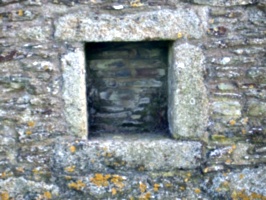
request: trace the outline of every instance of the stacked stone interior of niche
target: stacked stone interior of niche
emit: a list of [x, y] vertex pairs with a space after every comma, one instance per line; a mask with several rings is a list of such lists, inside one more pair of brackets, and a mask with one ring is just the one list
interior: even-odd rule
[[[265, 51], [266, 39], [265, 35], [266, 7], [264, 0], [212, 0], [127, 1], [45, 0], [1, 0], [0, 5], [0, 175], [0, 196], [1, 200], [14, 199], [32, 200], [43, 199], [167, 199], [265, 199], [266, 159], [266, 92]], [[200, 121], [208, 124], [200, 138], [191, 131], [184, 137], [170, 138], [141, 135], [135, 138], [128, 133], [124, 139], [120, 134], [110, 140], [102, 135], [88, 139], [85, 124], [85, 115], [78, 115], [82, 112], [86, 113], [86, 98], [80, 98], [85, 85], [81, 78], [86, 72], [82, 71], [85, 43], [92, 42], [150, 41], [171, 40], [180, 51], [195, 49], [199, 50], [205, 58], [201, 64], [205, 69], [203, 78], [208, 96], [208, 119]], [[179, 64], [180, 76], [187, 70], [186, 65]], [[159, 76], [154, 83], [164, 84], [164, 76]], [[195, 98], [187, 103], [196, 107], [199, 99]], [[182, 119], [184, 123], [196, 120], [187, 118]], [[128, 117], [132, 119], [136, 113], [132, 112]], [[157, 92], [163, 87], [155, 87]], [[189, 123], [192, 131], [194, 123]], [[98, 114], [91, 111], [91, 115]], [[181, 111], [185, 114], [186, 108]]]
[[90, 128], [91, 132], [95, 131], [116, 132], [159, 132], [157, 131], [166, 132], [168, 128], [167, 119], [167, 75], [168, 43], [158, 42], [145, 42], [127, 43], [122, 43], [88, 44], [86, 48], [87, 58], [88, 100], [89, 102], [88, 107], [90, 119]]

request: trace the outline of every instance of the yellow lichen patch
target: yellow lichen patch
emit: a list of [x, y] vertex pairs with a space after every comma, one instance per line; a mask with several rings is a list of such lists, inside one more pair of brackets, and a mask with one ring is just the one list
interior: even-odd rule
[[105, 146], [103, 147], [102, 148], [103, 151], [107, 151], [109, 149]]
[[6, 172], [2, 172], [1, 174], [0, 172], [0, 178], [3, 179], [7, 177], [7, 173]]
[[180, 31], [177, 35], [178, 40], [179, 39], [183, 37], [183, 35]]
[[20, 173], [24, 173], [25, 171], [23, 167], [18, 167], [17, 166], [16, 171]]
[[80, 180], [76, 181], [78, 182], [72, 182], [68, 184], [68, 187], [71, 189], [79, 190], [79, 191], [87, 185]]
[[136, 0], [131, 2], [130, 1], [130, 6], [133, 7], [140, 7], [144, 5], [143, 2], [142, 4], [140, 0]]
[[233, 145], [232, 146], [228, 151], [228, 154], [232, 154], [235, 149], [236, 149], [236, 145], [235, 144]]
[[201, 191], [199, 188], [195, 188], [194, 191], [194, 192], [198, 194], [202, 192]]
[[114, 188], [112, 188], [111, 191], [112, 195], [116, 195], [117, 194], [117, 190]]
[[34, 127], [35, 126], [35, 122], [34, 121], [30, 121], [26, 124], [30, 127]]
[[9, 177], [13, 176], [13, 172], [3, 172], [1, 173], [0, 174], [0, 179], [5, 179]]
[[239, 179], [243, 179], [244, 178], [244, 174], [240, 174], [239, 177]]
[[141, 196], [140, 196], [139, 200], [149, 200], [151, 198], [151, 194], [152, 193], [148, 192], [147, 193]]
[[118, 175], [113, 175], [111, 179], [111, 182], [117, 187], [121, 189], [125, 186], [124, 185], [122, 182], [124, 180], [123, 177], [122, 177]]
[[222, 181], [222, 186], [224, 187], [228, 187], [229, 186], [229, 182], [228, 181], [224, 181], [223, 183]]
[[169, 183], [167, 183], [166, 182], [165, 187], [169, 188], [173, 187], [173, 184]]
[[109, 152], [106, 152], [104, 156], [109, 158], [113, 156], [113, 154]]
[[191, 173], [189, 172], [185, 175], [190, 178], [191, 177]]
[[19, 9], [17, 13], [19, 16], [23, 16], [23, 12], [24, 14], [23, 10], [20, 9], [20, 11]]
[[266, 197], [260, 194], [252, 192], [250, 195], [246, 194], [245, 190], [240, 190], [242, 191], [233, 191], [231, 195], [232, 199], [235, 200], [265, 200], [266, 198]]
[[144, 171], [145, 169], [145, 167], [144, 166], [140, 166], [138, 169], [138, 171]]
[[153, 185], [153, 188], [156, 193], [157, 192], [158, 192], [160, 185], [156, 183]]
[[231, 159], [227, 159], [225, 162], [225, 164], [229, 165], [230, 163], [231, 165], [232, 161]]
[[43, 168], [39, 167], [37, 167], [33, 169], [32, 171], [35, 175], [39, 175], [38, 174], [40, 175], [45, 174], [47, 173], [41, 169]]
[[245, 129], [242, 129], [241, 132], [244, 136], [247, 132]]
[[[253, 194], [252, 192], [250, 196], [251, 198], [252, 199], [263, 199], [263, 196], [259, 194], [253, 192]], [[265, 197], [264, 198], [265, 200]]]
[[210, 19], [209, 22], [211, 24], [215, 23], [214, 22], [214, 19]]
[[52, 195], [51, 192], [47, 191], [45, 191], [43, 195], [45, 199], [52, 199]]
[[143, 193], [145, 192], [147, 188], [146, 184], [145, 184], [141, 182], [139, 184], [139, 188], [142, 194]]
[[186, 189], [184, 186], [180, 186], [179, 188], [182, 192], [183, 191]]
[[44, 65], [43, 69], [46, 71], [50, 69], [51, 68], [47, 65]]
[[208, 173], [209, 172], [209, 168], [207, 167], [203, 169], [204, 174], [205, 173]]
[[74, 164], [73, 166], [69, 166], [64, 168], [65, 171], [71, 173], [75, 171], [75, 167], [76, 167]]
[[9, 200], [9, 193], [6, 191], [5, 191], [0, 194], [1, 200]]
[[32, 131], [28, 130], [24, 133], [27, 135], [31, 135], [32, 133]]
[[229, 139], [227, 138], [223, 135], [222, 135], [215, 134], [211, 136], [211, 139], [215, 141], [221, 142], [225, 142]]
[[90, 179], [91, 182], [96, 185], [100, 187], [100, 186], [105, 187], [109, 185], [108, 179], [112, 176], [109, 174], [105, 175], [98, 173], [96, 174], [95, 175], [95, 176]]
[[72, 145], [72, 146], [69, 147], [70, 152], [72, 153], [76, 152], [76, 147]]
[[241, 122], [244, 126], [245, 125], [248, 123], [249, 119], [250, 118], [246, 117], [242, 119], [241, 118]]
[[236, 123], [237, 122], [233, 119], [229, 121], [229, 124], [232, 126], [234, 126]]
[[63, 177], [67, 180], [71, 180], [73, 178], [70, 176], [65, 176]]

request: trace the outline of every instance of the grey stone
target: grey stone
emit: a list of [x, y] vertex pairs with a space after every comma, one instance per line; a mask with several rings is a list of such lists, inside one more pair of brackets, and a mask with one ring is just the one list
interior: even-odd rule
[[226, 101], [216, 101], [211, 104], [212, 111], [216, 114], [227, 116], [231, 116], [240, 117], [241, 115], [241, 111], [242, 107], [238, 100], [236, 101], [228, 100]]
[[[26, 199], [35, 198], [39, 197], [36, 195], [42, 195], [46, 192], [50, 192], [51, 196], [54, 197], [58, 196], [60, 191], [58, 187], [57, 186], [52, 184], [48, 184], [44, 182], [37, 182], [25, 179], [26, 178], [21, 177], [17, 178], [9, 178], [5, 180], [0, 181], [0, 186], [2, 195], [4, 192], [8, 193], [9, 197], [13, 197], [15, 199]], [[35, 195], [35, 196], [27, 198], [27, 194], [31, 194]]]
[[229, 91], [237, 89], [236, 88], [236, 86], [234, 84], [230, 83], [219, 83], [221, 84], [217, 84], [219, 85], [217, 86], [219, 90], [224, 91]]
[[252, 199], [256, 196], [263, 196], [263, 199], [266, 195], [265, 188], [266, 187], [265, 166], [261, 166], [257, 168], [247, 168], [240, 170], [236, 170], [229, 173], [219, 173], [215, 175], [207, 181], [202, 185], [205, 190], [211, 195], [210, 199], [214, 199], [222, 196], [228, 198], [235, 198], [244, 197], [248, 199]]
[[251, 69], [247, 70], [247, 74], [246, 72], [247, 77], [252, 79], [256, 82], [263, 84], [266, 84], [266, 70], [263, 68], [249, 68]]
[[220, 0], [193, 0], [191, 1], [197, 4], [209, 5], [214, 6], [226, 6], [224, 7], [231, 6], [244, 5], [255, 4], [256, 2], [257, 1], [245, 0], [226, 0], [228, 1]]
[[67, 54], [62, 57], [62, 67], [64, 83], [63, 88], [63, 99], [65, 103], [65, 116], [71, 130], [71, 134], [75, 134], [81, 138], [87, 138], [87, 117], [86, 94], [85, 73], [86, 75], [85, 67], [85, 63], [84, 52], [80, 48], [76, 48], [75, 52], [71, 52]]
[[[178, 32], [193, 38], [199, 38], [204, 34], [204, 30], [201, 27], [202, 24], [200, 19], [194, 11], [182, 8], [178, 8], [177, 10], [170, 10], [166, 9], [157, 11], [153, 11], [139, 12], [135, 14], [130, 14], [119, 18], [112, 15], [106, 14], [98, 15], [96, 21], [94, 17], [96, 14], [88, 12], [79, 12], [66, 15], [59, 18], [55, 25], [56, 29], [55, 34], [56, 38], [63, 40], [86, 41], [131, 41], [152, 40], [160, 38], [167, 40], [174, 40], [178, 39]], [[206, 12], [205, 8], [201, 10], [202, 16]]]
[[235, 165], [248, 165], [253, 164], [258, 162], [258, 159], [256, 159], [252, 156], [249, 154], [248, 150], [252, 148], [253, 148], [253, 146], [252, 144], [244, 143], [238, 143], [237, 145], [236, 143], [236, 147], [232, 152], [232, 160], [233, 158], [232, 164]]
[[51, 35], [52, 31], [50, 26], [43, 24], [42, 26], [36, 26], [38, 25], [33, 26], [30, 26], [26, 29], [21, 29], [21, 25], [19, 25], [19, 30], [18, 30], [16, 35], [13, 36], [17, 39], [18, 38], [22, 40], [29, 41], [34, 41], [47, 42], [51, 37]]
[[266, 115], [266, 104], [265, 102], [261, 102], [254, 100], [249, 100], [247, 104], [248, 111], [248, 115], [250, 116], [254, 116], [257, 117], [261, 116], [265, 117]]
[[177, 138], [181, 136], [186, 137], [202, 137], [206, 128], [208, 119], [208, 112], [209, 108], [206, 88], [204, 82], [203, 76], [204, 72], [204, 55], [200, 49], [192, 45], [186, 43], [179, 45], [175, 43], [171, 50], [171, 58], [168, 72], [169, 74], [168, 83], [169, 87], [168, 92], [168, 115], [169, 125], [170, 131], [173, 137]]
[[[98, 171], [107, 172], [113, 168], [124, 171], [132, 170], [133, 169], [138, 170], [138, 168], [142, 166], [144, 171], [169, 171], [182, 168], [183, 169], [193, 169], [199, 166], [202, 158], [202, 145], [200, 142], [186, 141], [176, 141], [171, 139], [167, 139], [160, 136], [156, 137], [149, 135], [143, 136], [134, 134], [126, 136], [127, 135], [117, 135], [109, 136], [106, 134], [101, 138], [83, 143], [72, 144], [77, 147], [77, 152], [71, 153], [69, 149], [70, 144], [58, 144], [56, 145], [53, 157], [55, 170], [60, 170], [63, 168], [74, 165], [77, 167], [73, 174], [85, 174], [91, 171]], [[66, 155], [68, 159], [65, 159]]]

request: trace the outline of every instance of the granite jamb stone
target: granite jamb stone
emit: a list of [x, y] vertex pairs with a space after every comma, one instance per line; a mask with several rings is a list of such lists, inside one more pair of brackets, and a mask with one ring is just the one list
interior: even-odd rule
[[87, 106], [86, 93], [86, 89], [85, 74], [86, 76], [85, 67], [85, 56], [83, 48], [79, 47], [72, 52], [70, 52], [62, 56], [61, 62], [62, 66], [63, 80], [63, 97], [65, 104], [65, 112], [64, 112], [67, 122], [68, 120], [70, 130], [72, 134], [86, 140], [88, 134], [87, 125], [87, 121], [89, 116], [87, 116]]
[[171, 49], [169, 70], [168, 85], [169, 90], [168, 95], [168, 117], [170, 132], [174, 138], [185, 137], [199, 138], [203, 136], [207, 125], [208, 119], [209, 105], [206, 88], [204, 82], [203, 73], [204, 75], [204, 60], [205, 58], [201, 50], [195, 46], [187, 43], [183, 44], [178, 44], [176, 41]]

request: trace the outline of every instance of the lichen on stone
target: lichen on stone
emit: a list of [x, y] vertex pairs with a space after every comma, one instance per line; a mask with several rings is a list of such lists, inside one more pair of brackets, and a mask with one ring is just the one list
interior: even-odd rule
[[68, 186], [71, 190], [72, 189], [80, 191], [86, 186], [86, 184], [80, 180], [75, 181], [77, 182], [72, 182], [68, 184]]

